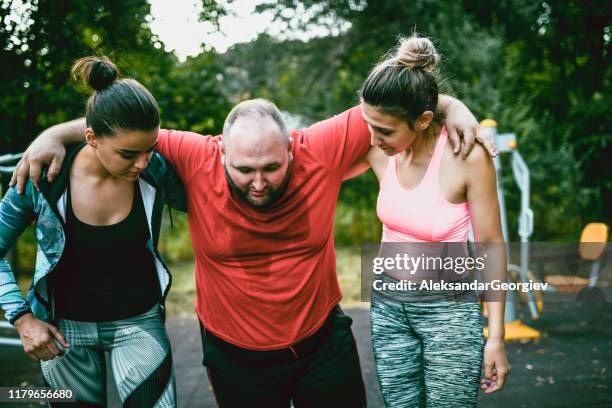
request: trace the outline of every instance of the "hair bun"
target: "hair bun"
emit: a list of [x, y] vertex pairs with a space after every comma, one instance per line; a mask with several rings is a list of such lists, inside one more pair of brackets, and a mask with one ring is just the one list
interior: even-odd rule
[[410, 68], [421, 69], [428, 71], [432, 71], [435, 69], [440, 57], [433, 44], [428, 38], [420, 37], [416, 34], [408, 38], [404, 38], [400, 40], [400, 45], [397, 51], [396, 59], [402, 64]]
[[74, 63], [71, 71], [74, 78], [83, 84], [90, 87], [96, 91], [99, 91], [109, 87], [114, 83], [118, 76], [118, 70], [111, 60], [104, 56], [100, 57], [85, 57], [78, 60]]

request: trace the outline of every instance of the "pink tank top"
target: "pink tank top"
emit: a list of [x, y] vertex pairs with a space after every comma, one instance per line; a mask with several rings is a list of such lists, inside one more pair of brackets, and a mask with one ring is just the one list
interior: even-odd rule
[[437, 141], [433, 155], [423, 178], [415, 188], [408, 190], [400, 185], [397, 177], [396, 156], [391, 156], [380, 184], [380, 190], [377, 202], [377, 214], [383, 225], [382, 242], [466, 242], [471, 221], [469, 207], [467, 203], [454, 204], [449, 202], [442, 196], [439, 186], [439, 173], [441, 160], [448, 136], [444, 128]]

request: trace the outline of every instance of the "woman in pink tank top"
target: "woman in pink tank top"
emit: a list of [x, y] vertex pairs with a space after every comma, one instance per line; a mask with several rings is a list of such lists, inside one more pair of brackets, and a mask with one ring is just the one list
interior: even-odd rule
[[[377, 204], [377, 214], [383, 225], [383, 245], [394, 245], [404, 248], [423, 247], [435, 242], [465, 243], [471, 224], [478, 243], [503, 243], [496, 190], [495, 170], [491, 158], [482, 146], [478, 145], [465, 159], [455, 155], [447, 134], [436, 114], [438, 91], [435, 71], [438, 55], [430, 40], [415, 35], [402, 40], [394, 55], [377, 65], [364, 83], [360, 92], [362, 114], [370, 129], [372, 147], [366, 157], [352, 169], [347, 178], [357, 174], [371, 167], [381, 184]], [[504, 344], [504, 301], [487, 302], [488, 312], [489, 337], [484, 347], [481, 310], [477, 301], [441, 302], [408, 301], [373, 293], [371, 310], [372, 324], [372, 338], [379, 382], [385, 402], [389, 407], [476, 407], [479, 386], [487, 394], [502, 388], [509, 369]], [[506, 260], [504, 251], [494, 266], [505, 275]], [[395, 283], [406, 277], [389, 274], [386, 279]]]

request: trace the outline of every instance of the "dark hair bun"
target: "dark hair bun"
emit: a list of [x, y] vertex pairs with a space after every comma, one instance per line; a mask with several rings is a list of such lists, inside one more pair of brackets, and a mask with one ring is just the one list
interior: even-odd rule
[[400, 45], [397, 51], [396, 58], [402, 64], [410, 68], [427, 70], [431, 72], [435, 69], [440, 57], [433, 44], [428, 38], [420, 37], [415, 34], [408, 38], [404, 38], [400, 40]]
[[94, 57], [90, 56], [79, 59], [74, 64], [71, 70], [73, 78], [81, 82], [82, 84], [90, 87], [96, 91], [100, 91], [112, 85], [118, 77], [118, 71], [115, 65], [106, 56], [98, 57]]

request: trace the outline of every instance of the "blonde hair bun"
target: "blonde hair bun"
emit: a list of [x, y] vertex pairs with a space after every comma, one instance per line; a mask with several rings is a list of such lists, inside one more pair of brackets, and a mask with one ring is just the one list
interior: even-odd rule
[[430, 72], [435, 69], [440, 58], [432, 42], [428, 38], [420, 37], [415, 34], [408, 38], [402, 38], [396, 54], [397, 61], [409, 68], [418, 69], [422, 69]]

